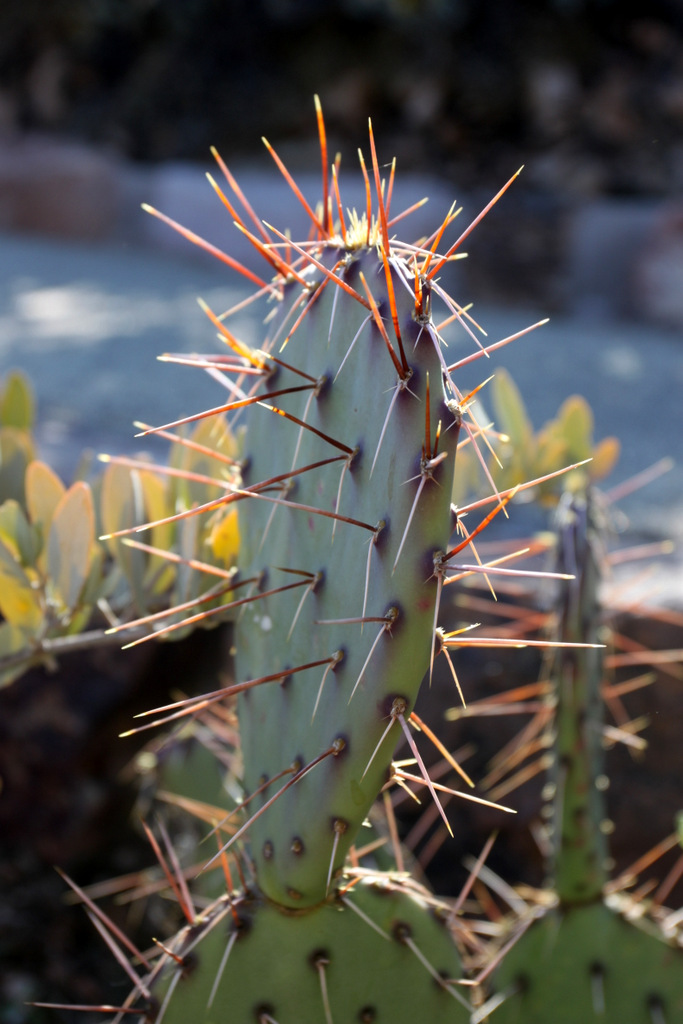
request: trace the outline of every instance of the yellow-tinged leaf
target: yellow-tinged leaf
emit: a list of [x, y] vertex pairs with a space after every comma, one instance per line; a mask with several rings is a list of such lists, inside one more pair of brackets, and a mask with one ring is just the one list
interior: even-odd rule
[[214, 523], [208, 541], [215, 558], [221, 561], [227, 567], [235, 564], [239, 550], [240, 540], [237, 508], [233, 506], [227, 514], [223, 514]]
[[[145, 516], [148, 521], [156, 521], [173, 514], [170, 491], [167, 480], [150, 471], [140, 471], [139, 476], [143, 491], [145, 508]], [[164, 593], [172, 584], [175, 576], [175, 570], [173, 565], [159, 556], [149, 556], [145, 578], [145, 586], [151, 585], [153, 593], [158, 594]], [[175, 534], [175, 524], [170, 523], [154, 527], [144, 541], [152, 546], [164, 550], [171, 550]]]
[[25, 375], [18, 371], [14, 371], [7, 376], [0, 403], [0, 423], [23, 430], [30, 430], [33, 422], [34, 414], [34, 401], [30, 385]]
[[55, 510], [66, 490], [65, 486], [54, 471], [45, 463], [35, 459], [27, 467], [25, 480], [26, 502], [28, 513], [32, 523], [40, 527], [43, 539], [47, 538], [51, 521]]
[[602, 440], [595, 448], [593, 452], [593, 460], [587, 468], [590, 474], [591, 479], [595, 480], [602, 479], [610, 474], [619, 458], [621, 446], [619, 440], [614, 437], [609, 437]]
[[21, 628], [30, 634], [37, 632], [40, 628], [43, 621], [43, 614], [39, 590], [32, 584], [32, 578], [21, 566], [9, 548], [0, 539], [0, 613], [7, 622]]
[[85, 581], [88, 576], [94, 543], [94, 512], [90, 487], [80, 480], [65, 492], [54, 511], [47, 542], [47, 572], [64, 604], [70, 611], [76, 608]]

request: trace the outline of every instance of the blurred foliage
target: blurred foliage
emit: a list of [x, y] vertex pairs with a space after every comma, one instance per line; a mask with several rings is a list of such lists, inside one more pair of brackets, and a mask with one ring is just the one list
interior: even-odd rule
[[[110, 641], [105, 628], [202, 599], [202, 611], [219, 608], [230, 592], [229, 575], [239, 544], [236, 509], [226, 512], [220, 504], [209, 516], [182, 518], [152, 526], [145, 539], [149, 547], [168, 553], [170, 557], [132, 545], [126, 537], [97, 538], [130, 529], [131, 524], [155, 523], [219, 498], [235, 475], [236, 442], [221, 419], [202, 420], [184, 444], [173, 445], [167, 469], [132, 460], [109, 459], [103, 473], [91, 480], [77, 480], [68, 488], [48, 465], [36, 457], [32, 435], [33, 401], [29, 384], [19, 373], [13, 373], [0, 386], [0, 685], [9, 683], [36, 662], [51, 661], [60, 649], [59, 638], [77, 637], [91, 629], [81, 646]], [[183, 612], [163, 617], [163, 626], [183, 621]], [[187, 627], [173, 630], [174, 639], [187, 634]], [[208, 568], [197, 572], [197, 563]], [[217, 591], [212, 601], [210, 587]]]
[[[527, 500], [535, 500], [544, 505], [554, 506], [562, 493], [585, 491], [587, 485], [607, 477], [619, 459], [620, 445], [616, 437], [608, 437], [596, 443], [594, 439], [594, 420], [591, 408], [583, 397], [574, 394], [564, 401], [555, 417], [535, 433], [519, 390], [508, 372], [500, 368], [492, 380], [491, 395], [495, 432], [487, 429], [485, 413], [477, 411], [476, 420], [486, 432], [493, 453], [488, 460], [489, 469], [498, 489], [503, 491], [530, 480], [534, 480], [586, 460], [592, 460], [585, 465], [541, 483], [525, 493]], [[469, 444], [458, 452], [453, 500], [456, 505], [465, 503], [466, 496], [490, 490], [479, 461]], [[479, 448], [485, 450], [480, 439]]]
[[0, 109], [6, 127], [49, 129], [108, 145], [135, 159], [205, 158], [212, 143], [231, 157], [254, 144], [250, 126], [257, 119], [270, 139], [307, 139], [311, 95], [320, 93], [335, 144], [352, 143], [370, 110], [400, 164], [455, 173], [461, 188], [498, 183], [520, 152], [546, 162], [555, 149], [571, 170], [575, 190], [586, 176], [614, 193], [676, 185], [675, 149], [680, 139], [683, 23], [679, 6], [668, 0], [655, 0], [646, 6], [614, 0], [537, 0], [531, 4], [481, 3], [473, 0], [346, 0], [331, 6], [308, 0], [78, 0], [58, 3], [41, 0], [4, 0], [0, 7]]

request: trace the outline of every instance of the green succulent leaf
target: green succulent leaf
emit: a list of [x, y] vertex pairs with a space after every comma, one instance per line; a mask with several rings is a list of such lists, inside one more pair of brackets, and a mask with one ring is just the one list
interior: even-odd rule
[[16, 626], [29, 633], [35, 633], [39, 631], [43, 622], [43, 611], [36, 581], [22, 567], [10, 548], [0, 538], [0, 613], [7, 622]]
[[591, 457], [592, 451], [593, 425], [593, 416], [591, 408], [583, 397], [574, 394], [564, 401], [557, 415], [561, 425], [561, 432], [567, 444], [572, 461], [579, 461]]
[[26, 431], [14, 426], [5, 426], [0, 428], [0, 500], [12, 498], [25, 505], [25, 488], [24, 483], [27, 466], [35, 457], [32, 439]]
[[510, 374], [503, 369], [497, 372], [492, 382], [492, 398], [495, 414], [497, 427], [509, 437], [514, 452], [528, 452], [533, 444], [533, 429], [520, 393]]
[[[29, 651], [26, 632], [15, 624], [3, 621], [0, 625], [0, 663], [5, 659], [20, 654], [25, 651], [28, 659]], [[21, 675], [25, 670], [25, 664], [17, 664], [0, 671], [0, 688], [9, 684]]]
[[35, 566], [41, 546], [41, 529], [31, 526], [21, 505], [15, 499], [9, 499], [0, 506], [0, 537], [23, 566]]
[[6, 380], [4, 389], [0, 399], [0, 424], [28, 431], [32, 427], [34, 416], [34, 400], [28, 380], [22, 373], [16, 371], [9, 374]]

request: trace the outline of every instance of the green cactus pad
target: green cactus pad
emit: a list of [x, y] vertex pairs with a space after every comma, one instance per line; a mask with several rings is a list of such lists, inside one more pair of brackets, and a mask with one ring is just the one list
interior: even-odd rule
[[[445, 404], [442, 365], [428, 331], [415, 318], [416, 299], [406, 266], [392, 277], [407, 365], [404, 388], [374, 320], [364, 305], [318, 273], [323, 290], [282, 353], [297, 372], [273, 365], [274, 373], [261, 388], [268, 392], [309, 384], [309, 389], [263, 402], [297, 417], [290, 420], [260, 406], [251, 407], [244, 453], [248, 466], [243, 487], [278, 478], [262, 495], [291, 505], [251, 497], [240, 502], [241, 572], [246, 579], [263, 575], [262, 591], [292, 588], [246, 606], [236, 624], [237, 679], [272, 679], [242, 694], [238, 707], [243, 748], [245, 789], [250, 794], [276, 775], [280, 780], [262, 792], [261, 805], [285, 782], [280, 773], [294, 764], [303, 768], [339, 739], [344, 748], [301, 778], [249, 830], [261, 888], [270, 898], [291, 907], [316, 904], [325, 898], [331, 869], [338, 869], [382, 784], [403, 727], [390, 716], [398, 697], [407, 721], [430, 660], [437, 589], [434, 555], [446, 549], [453, 525], [450, 498], [458, 432], [453, 413]], [[370, 285], [390, 331], [392, 323], [383, 262], [374, 247], [347, 251], [338, 242], [324, 247], [321, 258], [361, 295], [361, 274]], [[294, 322], [289, 310], [301, 303], [302, 287], [289, 284], [272, 337], [262, 348], [275, 354], [282, 342], [281, 321]], [[426, 470], [425, 446], [432, 448], [440, 424], [439, 463]], [[331, 459], [335, 461], [287, 478], [287, 473]], [[318, 514], [318, 510], [351, 518], [353, 523]], [[372, 756], [387, 727], [391, 726], [381, 748]], [[375, 621], [344, 622], [365, 617]]]
[[[163, 1012], [164, 1024], [213, 1024], [260, 1024], [274, 1020], [279, 1024], [382, 1024], [415, 1024], [419, 1021], [447, 1024], [469, 1021], [469, 1011], [462, 990], [446, 981], [459, 977], [459, 961], [448, 929], [427, 894], [414, 884], [386, 876], [364, 879], [345, 895], [304, 914], [280, 909], [258, 897], [241, 899], [234, 904], [234, 917], [224, 899], [206, 913], [203, 924], [182, 932], [172, 951], [181, 957], [190, 950], [180, 966], [168, 958], [162, 986], [175, 989]], [[201, 931], [210, 932], [197, 943]]]
[[672, 1024], [683, 1019], [683, 951], [665, 943], [658, 937], [601, 903], [546, 913], [541, 921], [534, 923], [505, 957], [496, 977], [499, 992], [514, 992], [495, 1012], [493, 1019], [498, 1024], [654, 1024]]

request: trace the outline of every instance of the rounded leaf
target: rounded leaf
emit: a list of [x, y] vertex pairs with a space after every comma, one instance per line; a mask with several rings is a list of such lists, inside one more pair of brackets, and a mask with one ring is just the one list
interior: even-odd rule
[[18, 428], [24, 430], [30, 430], [34, 419], [34, 400], [28, 380], [22, 373], [15, 371], [8, 375], [0, 401], [0, 422], [4, 425]]
[[49, 531], [47, 547], [47, 571], [58, 593], [67, 609], [72, 610], [77, 606], [84, 583], [88, 575], [94, 542], [94, 512], [91, 491], [86, 483], [78, 481], [63, 496], [55, 509]]
[[588, 468], [591, 478], [595, 480], [603, 479], [611, 473], [619, 458], [621, 445], [618, 439], [614, 437], [609, 437], [602, 440], [595, 448], [593, 454], [593, 460]]
[[28, 513], [32, 522], [41, 526], [44, 536], [46, 536], [56, 507], [66, 491], [66, 487], [51, 467], [39, 460], [34, 460], [27, 467], [25, 480], [26, 502]]

